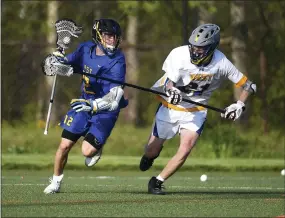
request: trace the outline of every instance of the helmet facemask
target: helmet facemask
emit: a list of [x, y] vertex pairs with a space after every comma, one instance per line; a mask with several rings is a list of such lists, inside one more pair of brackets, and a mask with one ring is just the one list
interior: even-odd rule
[[120, 39], [118, 39], [116, 34], [108, 32], [102, 32], [101, 37], [101, 44], [107, 52], [109, 54], [113, 54], [116, 50], [117, 49], [120, 42]]
[[189, 48], [191, 60], [192, 63], [199, 66], [205, 64], [206, 62], [207, 64], [210, 59], [213, 53], [217, 46], [218, 45], [213, 44], [206, 46], [195, 46], [191, 44], [189, 44]]

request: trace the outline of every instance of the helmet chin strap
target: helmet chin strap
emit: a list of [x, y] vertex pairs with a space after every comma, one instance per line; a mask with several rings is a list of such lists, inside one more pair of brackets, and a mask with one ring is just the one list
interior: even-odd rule
[[211, 54], [203, 60], [202, 59], [201, 64], [198, 64], [198, 66], [206, 66], [211, 62], [213, 55], [213, 53]]
[[[108, 52], [107, 48], [106, 50], [107, 44], [105, 48], [104, 45], [100, 43], [97, 44], [101, 50], [105, 53], [105, 55], [109, 56], [113, 56], [115, 53], [116, 52], [109, 53], [111, 52]], [[112, 47], [114, 48], [113, 45]]]
[[194, 63], [193, 63], [192, 59], [191, 62], [192, 63], [196, 65], [200, 67], [201, 66], [203, 67], [208, 65], [211, 61], [215, 50], [216, 50], [217, 46], [217, 44], [214, 49], [211, 51], [209, 55], [205, 57], [198, 61], [197, 62], [199, 63], [195, 63], [195, 60]]
[[191, 59], [191, 63], [192, 63], [200, 67], [202, 67], [206, 66], [211, 62], [213, 55], [213, 53], [211, 54], [207, 57], [203, 58], [202, 60], [198, 61], [198, 63], [193, 62], [195, 63], [193, 63]]

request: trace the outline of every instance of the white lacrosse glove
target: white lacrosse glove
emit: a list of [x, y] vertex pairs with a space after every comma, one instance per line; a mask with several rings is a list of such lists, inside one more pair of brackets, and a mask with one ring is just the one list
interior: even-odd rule
[[96, 104], [96, 102], [90, 99], [89, 100], [83, 99], [72, 99], [70, 103], [71, 107], [77, 112], [85, 111], [88, 112], [96, 112], [97, 108], [97, 105], [92, 104], [95, 102]]
[[57, 74], [57, 75], [64, 76], [71, 76], [73, 73], [73, 67], [70, 65], [64, 64], [64, 57], [58, 55], [60, 54], [54, 55], [55, 54], [50, 54], [43, 60], [42, 65], [42, 69], [44, 74], [48, 76], [53, 76]]
[[72, 99], [70, 103], [71, 107], [77, 112], [85, 111], [88, 112], [96, 113], [103, 110], [112, 111], [116, 110], [119, 106], [119, 104], [115, 101], [114, 101], [111, 103], [107, 102], [103, 99], [99, 99], [101, 98], [93, 100], [89, 99], [90, 100], [82, 99]]
[[167, 101], [171, 104], [177, 105], [178, 104], [182, 101], [181, 91], [178, 89], [174, 87], [171, 88], [167, 90], [166, 89], [166, 94], [168, 97]]
[[232, 104], [226, 108], [225, 109], [225, 113], [222, 113], [221, 116], [223, 118], [230, 119], [234, 121], [240, 118], [240, 117], [242, 113], [245, 109], [245, 105], [244, 102], [238, 100], [236, 103]]

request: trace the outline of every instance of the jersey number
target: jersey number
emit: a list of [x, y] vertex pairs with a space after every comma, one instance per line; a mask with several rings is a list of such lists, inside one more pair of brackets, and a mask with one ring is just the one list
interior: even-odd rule
[[66, 115], [64, 120], [64, 124], [67, 124], [65, 125], [70, 126], [73, 120], [73, 117], [69, 117]]
[[202, 92], [206, 90], [210, 85], [209, 83], [207, 84], [205, 84], [201, 86], [198, 86], [200, 85], [194, 82], [190, 82], [186, 87], [189, 87], [189, 89], [197, 91], [201, 91]]
[[[85, 87], [90, 87], [90, 80], [88, 76], [84, 75], [83, 74], [83, 78], [85, 85]], [[91, 74], [92, 70], [92, 68], [88, 67], [90, 66], [84, 65], [84, 67], [83, 72]]]
[[199, 84], [194, 82], [190, 82], [187, 86], [181, 87], [180, 90], [187, 94], [189, 96], [191, 96], [202, 95], [202, 94], [210, 85], [210, 83], [209, 83], [199, 86]]

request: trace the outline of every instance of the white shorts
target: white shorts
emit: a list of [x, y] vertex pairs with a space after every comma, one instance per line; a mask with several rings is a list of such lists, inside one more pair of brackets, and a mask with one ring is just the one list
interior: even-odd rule
[[153, 135], [159, 138], [164, 139], [168, 139], [173, 138], [178, 132], [179, 134], [181, 129], [187, 129], [196, 132], [200, 135], [203, 129], [207, 114], [207, 110], [198, 111], [194, 112], [187, 112], [170, 109], [162, 105], [160, 105], [157, 111], [153, 127], [152, 134]]

